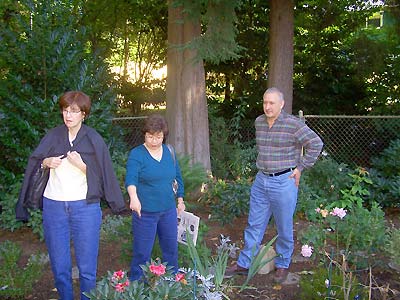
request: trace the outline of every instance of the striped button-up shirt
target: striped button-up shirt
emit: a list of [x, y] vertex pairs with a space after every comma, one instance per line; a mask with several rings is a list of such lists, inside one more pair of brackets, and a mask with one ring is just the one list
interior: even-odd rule
[[[322, 150], [323, 143], [319, 136], [313, 131], [303, 122], [298, 118], [282, 111], [270, 129], [265, 114], [260, 116], [255, 120], [256, 136], [256, 143], [258, 154], [256, 164], [259, 170], [269, 173], [276, 173], [293, 167], [297, 167], [301, 171], [306, 168], [310, 167], [314, 164]], [[302, 155], [302, 149], [304, 149], [304, 155]]]

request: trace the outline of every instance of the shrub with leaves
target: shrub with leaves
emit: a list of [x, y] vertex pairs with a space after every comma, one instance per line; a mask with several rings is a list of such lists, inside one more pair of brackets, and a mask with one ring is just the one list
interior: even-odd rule
[[400, 138], [391, 142], [388, 148], [381, 152], [380, 155], [372, 159], [372, 164], [370, 172], [373, 183], [372, 187], [370, 188], [371, 198], [378, 202], [383, 207], [400, 207], [400, 160], [398, 159], [400, 156]]
[[220, 179], [211, 178], [208, 183], [204, 193], [201, 199], [202, 202], [208, 204], [211, 209], [211, 217], [216, 220], [217, 220], [223, 224], [233, 223], [234, 219], [248, 213], [249, 207], [250, 188], [251, 184], [249, 180], [240, 178], [234, 181], [227, 181]]
[[384, 212], [375, 204], [369, 211], [367, 208], [355, 206], [349, 211], [337, 207], [333, 209], [329, 209], [322, 207], [315, 208], [314, 214], [314, 221], [304, 230], [299, 233], [299, 237], [303, 244], [307, 245], [313, 248], [313, 256], [324, 257], [324, 253], [334, 251], [333, 255], [339, 255], [339, 253], [343, 253], [347, 256], [347, 260], [358, 267], [364, 267], [375, 264], [376, 254], [383, 250], [386, 241]]
[[23, 297], [28, 295], [32, 290], [33, 285], [41, 276], [43, 268], [43, 263], [41, 260], [40, 255], [35, 255], [31, 256], [27, 264], [22, 267], [19, 266], [19, 262], [22, 252], [21, 248], [15, 243], [7, 240], [0, 244], [0, 298], [13, 299], [20, 299]]

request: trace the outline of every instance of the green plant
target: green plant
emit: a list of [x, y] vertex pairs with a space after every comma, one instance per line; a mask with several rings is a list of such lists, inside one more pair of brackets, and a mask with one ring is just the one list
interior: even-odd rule
[[372, 159], [370, 173], [373, 184], [370, 190], [372, 198], [384, 207], [396, 207], [400, 206], [400, 162], [398, 158], [400, 155], [400, 138], [395, 140], [391, 141], [390, 145], [377, 156]]
[[211, 217], [224, 224], [232, 223], [234, 219], [247, 213], [248, 209], [250, 192], [250, 184], [249, 180], [240, 178], [234, 181], [226, 181], [224, 180], [211, 178], [207, 184], [206, 190], [201, 199], [205, 203], [209, 205], [211, 209]]
[[207, 181], [207, 174], [203, 166], [199, 163], [191, 163], [191, 158], [188, 156], [177, 155], [181, 172], [184, 183], [185, 193], [185, 197], [189, 199], [193, 199], [196, 194], [197, 195], [203, 183]]
[[382, 250], [386, 240], [384, 212], [375, 204], [370, 210], [356, 205], [349, 211], [337, 207], [332, 210], [322, 208], [318, 208], [314, 211], [315, 217], [315, 221], [310, 224], [307, 229], [300, 232], [299, 237], [303, 244], [309, 245], [313, 247], [315, 255], [323, 258], [324, 253], [330, 249], [335, 249], [335, 253], [343, 253], [347, 256], [347, 260], [358, 268], [373, 265], [376, 258], [375, 254]]
[[350, 172], [347, 165], [338, 163], [329, 157], [322, 157], [317, 161], [313, 167], [304, 171], [300, 183], [298, 201], [297, 210], [306, 214], [307, 218], [312, 218], [312, 213], [315, 208], [321, 206], [326, 207], [338, 199], [341, 195], [341, 191], [343, 190], [351, 184], [351, 177], [346, 175]]
[[359, 283], [354, 273], [342, 268], [342, 266], [336, 264], [328, 267], [319, 267], [313, 270], [311, 274], [306, 274], [301, 276], [299, 284], [300, 286], [300, 299], [309, 300], [318, 300], [322, 299], [337, 300], [342, 300], [359, 299], [363, 294], [363, 288]]
[[389, 230], [387, 242], [385, 246], [385, 250], [386, 252], [390, 257], [392, 261], [395, 265], [400, 266], [400, 229], [398, 228], [392, 228]]
[[242, 285], [240, 289], [241, 291], [245, 289], [248, 285], [249, 281], [269, 262], [275, 258], [276, 257], [272, 257], [268, 259], [264, 259], [265, 256], [269, 249], [270, 249], [277, 238], [277, 236], [275, 236], [266, 244], [252, 260], [246, 279]]
[[215, 285], [213, 281], [213, 276], [208, 276], [201, 273], [195, 269], [181, 269], [178, 273], [174, 274], [169, 266], [163, 264], [157, 259], [150, 262], [142, 266], [144, 276], [144, 280], [129, 282], [125, 271], [109, 272], [107, 276], [97, 283], [96, 289], [88, 293], [84, 293], [91, 299], [105, 300], [142, 299], [160, 300], [167, 299], [221, 299], [221, 291], [215, 289]]
[[[5, 181], [2, 187], [2, 190], [0, 194], [0, 228], [9, 230], [13, 231], [23, 226], [23, 223], [16, 220], [15, 213], [15, 206], [17, 202], [18, 196], [21, 186], [21, 180], [22, 176], [14, 177], [16, 176], [12, 175], [12, 180], [7, 178], [7, 176], [3, 177]], [[9, 172], [0, 168], [0, 173], [4, 172], [9, 174]], [[9, 185], [6, 185], [8, 181]]]
[[327, 206], [332, 207], [330, 208], [337, 206], [343, 208], [350, 208], [354, 206], [362, 207], [366, 196], [369, 196], [370, 193], [365, 185], [370, 185], [373, 183], [369, 177], [369, 173], [365, 169], [361, 168], [357, 168], [354, 174], [348, 174], [352, 179], [352, 183], [351, 187], [344, 189], [340, 191], [342, 195], [340, 199], [331, 203], [331, 204]]
[[22, 252], [21, 248], [16, 243], [6, 240], [0, 244], [0, 281], [1, 285], [0, 290], [0, 297], [10, 299], [20, 299], [23, 297], [28, 295], [32, 290], [33, 284], [40, 278], [43, 268], [43, 263], [40, 255], [35, 255], [31, 256], [26, 265], [20, 268], [19, 262]]

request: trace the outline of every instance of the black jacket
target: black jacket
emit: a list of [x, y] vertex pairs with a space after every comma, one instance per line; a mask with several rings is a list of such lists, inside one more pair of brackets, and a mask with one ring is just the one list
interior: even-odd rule
[[94, 129], [82, 124], [82, 125], [71, 148], [68, 137], [68, 129], [64, 124], [50, 130], [42, 139], [40, 143], [29, 158], [23, 182], [16, 207], [16, 218], [19, 220], [27, 220], [29, 217], [29, 213], [23, 206], [27, 190], [31, 176], [36, 167], [44, 158], [58, 156], [65, 154], [69, 151], [77, 151], [81, 156], [86, 165], [86, 172], [88, 189], [86, 199], [87, 203], [93, 203], [98, 202], [104, 198], [114, 213], [122, 212], [125, 208], [125, 205], [119, 184], [113, 169], [112, 163], [108, 148], [103, 139]]

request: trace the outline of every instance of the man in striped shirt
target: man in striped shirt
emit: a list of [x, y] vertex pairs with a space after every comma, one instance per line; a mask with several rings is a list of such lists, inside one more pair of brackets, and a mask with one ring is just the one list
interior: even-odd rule
[[269, 221], [273, 215], [278, 234], [276, 242], [276, 251], [279, 256], [275, 258], [276, 271], [274, 277], [275, 282], [281, 283], [286, 280], [294, 246], [293, 231], [293, 217], [297, 201], [298, 187], [300, 180], [301, 173], [304, 169], [312, 166], [318, 158], [323, 146], [322, 141], [318, 135], [299, 119], [283, 111], [284, 101], [283, 94], [276, 88], [270, 88], [263, 94], [263, 106], [264, 114], [256, 118], [255, 122], [256, 134], [256, 143], [258, 154], [256, 165], [259, 171], [252, 185], [250, 197], [250, 208], [247, 227], [244, 232], [245, 245], [239, 256], [237, 263], [226, 270], [226, 276], [238, 274], [247, 274], [253, 258], [258, 252]]

